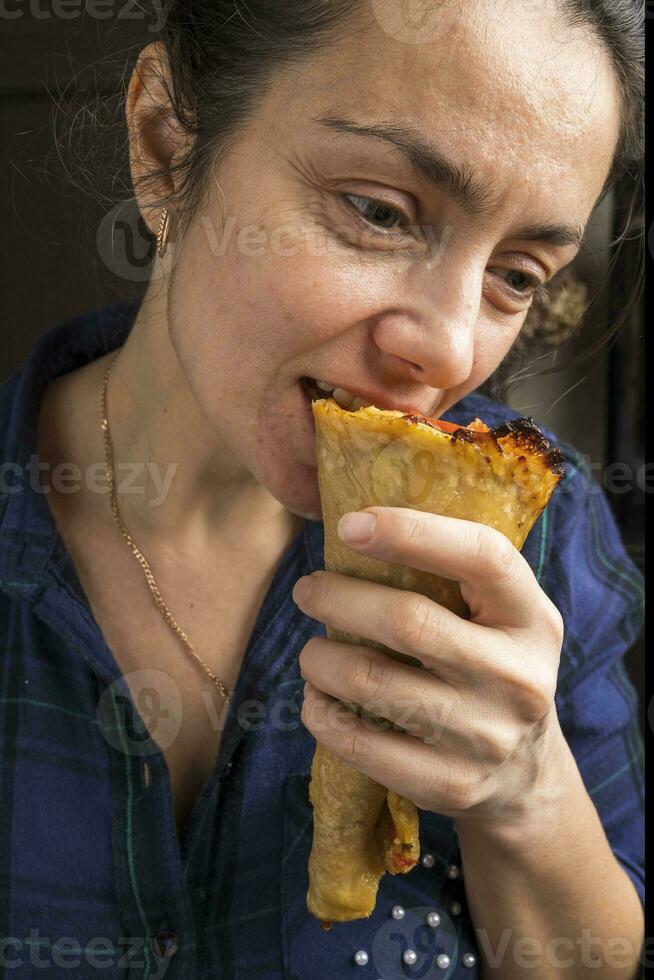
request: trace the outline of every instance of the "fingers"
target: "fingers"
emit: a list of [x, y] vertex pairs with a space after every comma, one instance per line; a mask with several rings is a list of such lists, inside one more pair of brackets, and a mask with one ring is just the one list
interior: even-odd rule
[[306, 614], [341, 631], [383, 644], [391, 649], [415, 658], [446, 681], [467, 677], [471, 657], [480, 660], [480, 650], [491, 640], [486, 627], [475, 625], [451, 612], [425, 596], [333, 572], [317, 571], [298, 580], [293, 591], [293, 599]]
[[433, 747], [407, 734], [393, 730], [378, 730], [342, 705], [307, 682], [301, 720], [318, 741], [345, 761], [377, 782], [424, 809], [431, 809], [446, 814], [468, 809], [477, 803], [479, 788], [463, 767], [436, 763]]
[[344, 515], [339, 525], [339, 533], [347, 545], [356, 551], [384, 561], [403, 564], [459, 582], [464, 596], [470, 607], [473, 621], [488, 626], [524, 627], [531, 625], [549, 601], [541, 589], [529, 565], [520, 553], [502, 533], [483, 524], [399, 507], [370, 507], [356, 514], [372, 513], [378, 518], [370, 539], [366, 543], [349, 541], [345, 534], [349, 515]]
[[423, 669], [396, 661], [382, 651], [367, 647], [343, 643], [321, 637], [314, 637], [307, 642], [301, 653], [299, 662], [302, 675], [321, 691], [335, 698], [361, 706], [371, 714], [387, 720], [400, 727], [413, 736], [435, 744], [448, 726], [448, 720], [456, 715], [455, 708], [461, 703], [461, 697], [455, 688]]

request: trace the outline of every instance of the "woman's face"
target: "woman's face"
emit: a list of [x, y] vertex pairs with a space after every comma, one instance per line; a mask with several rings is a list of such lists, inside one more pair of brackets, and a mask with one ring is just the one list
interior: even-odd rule
[[378, 15], [365, 28], [276, 78], [251, 126], [213, 175], [205, 201], [176, 252], [169, 296], [169, 328], [183, 373], [206, 420], [261, 483], [288, 509], [303, 516], [320, 516], [311, 407], [300, 380], [305, 375], [358, 394], [382, 408], [414, 409], [437, 417], [491, 375], [520, 332], [534, 289], [570, 262], [610, 167], [619, 127], [618, 93], [608, 53], [594, 40], [530, 3], [520, 17], [521, 0], [442, 4], [428, 40], [416, 43], [391, 37], [393, 1], [373, 4]]

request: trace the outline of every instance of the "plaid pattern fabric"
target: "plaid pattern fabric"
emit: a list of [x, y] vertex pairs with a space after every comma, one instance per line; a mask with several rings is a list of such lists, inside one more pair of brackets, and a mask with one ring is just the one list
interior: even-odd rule
[[[298, 577], [322, 566], [322, 523], [307, 521], [280, 564], [254, 624], [213, 772], [197, 802], [181, 842], [177, 838], [166, 765], [154, 733], [151, 737], [91, 611], [45, 498], [25, 476], [35, 451], [38, 404], [47, 381], [121, 345], [134, 319], [134, 304], [91, 313], [50, 330], [36, 345], [22, 370], [0, 386], [0, 748], [0, 975], [15, 978], [52, 977], [200, 980], [320, 980], [324, 978], [475, 977], [477, 966], [464, 966], [463, 954], [478, 953], [462, 878], [446, 875], [447, 866], [461, 863], [452, 820], [421, 811], [421, 846], [434, 855], [434, 866], [382, 879], [377, 907], [371, 918], [322, 931], [306, 911], [307, 867], [312, 822], [307, 780], [315, 742], [299, 720], [302, 690], [297, 657], [310, 635], [324, 635], [324, 627], [303, 615], [290, 598]], [[560, 446], [568, 459], [566, 475], [523, 549], [543, 588], [562, 612], [566, 626], [556, 699], [562, 726], [615, 855], [644, 899], [643, 747], [638, 724], [637, 695], [624, 669], [623, 656], [640, 631], [643, 612], [643, 579], [626, 554], [606, 499], [597, 489], [582, 458], [570, 447]], [[472, 393], [445, 415], [464, 424], [478, 415], [490, 424], [515, 416], [509, 408]], [[410, 945], [418, 951], [417, 965], [406, 972], [400, 957]], [[435, 930], [424, 926], [425, 913], [439, 910], [442, 924]], [[353, 957], [359, 948], [369, 952], [368, 965], [356, 966]], [[389, 915], [395, 903], [408, 911], [400, 922]], [[449, 967], [436, 966], [438, 954], [449, 956]]]

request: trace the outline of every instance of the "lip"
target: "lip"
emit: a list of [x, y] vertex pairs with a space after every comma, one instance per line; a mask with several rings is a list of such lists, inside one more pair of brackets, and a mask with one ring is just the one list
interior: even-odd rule
[[[431, 406], [426, 407], [424, 411], [416, 402], [394, 396], [392, 393], [371, 388], [351, 387], [346, 383], [337, 382], [333, 383], [327, 379], [319, 379], [337, 388], [341, 388], [349, 392], [355, 397], [359, 397], [381, 410], [395, 410], [410, 414], [417, 413], [429, 417], [428, 413]], [[324, 397], [334, 397], [326, 393]]]

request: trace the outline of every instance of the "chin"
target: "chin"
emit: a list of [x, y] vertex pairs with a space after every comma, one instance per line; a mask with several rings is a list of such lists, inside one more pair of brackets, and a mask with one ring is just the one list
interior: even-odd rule
[[304, 512], [290, 506], [286, 508], [289, 510], [289, 511], [302, 518], [314, 521], [322, 521], [322, 513], [310, 512]]
[[271, 468], [269, 460], [259, 476], [260, 482], [277, 501], [287, 510], [305, 519], [322, 521], [322, 514], [318, 483], [317, 467], [302, 462], [287, 460]]
[[322, 521], [322, 513], [317, 485], [317, 471], [313, 470], [313, 477], [309, 477], [305, 484], [296, 477], [293, 486], [287, 486], [274, 495], [287, 510], [305, 519], [317, 521]]

